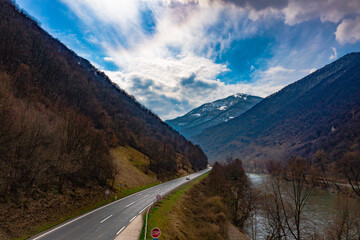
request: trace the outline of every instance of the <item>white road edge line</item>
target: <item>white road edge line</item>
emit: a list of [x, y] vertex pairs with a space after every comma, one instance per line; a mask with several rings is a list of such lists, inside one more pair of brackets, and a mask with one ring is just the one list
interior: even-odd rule
[[131, 203], [124, 208], [126, 208], [134, 204], [136, 202], [133, 202]]
[[117, 233], [117, 235], [122, 232], [122, 231], [125, 227], [125, 226], [121, 228]]
[[154, 203], [152, 202], [149, 204], [138, 213], [140, 214], [145, 210], [151, 205]]
[[130, 220], [130, 224], [136, 217], [138, 216], [135, 216]]
[[101, 223], [102, 223], [114, 215], [111, 215], [107, 217], [100, 222]]
[[145, 210], [148, 208], [146, 207], [140, 211], [139, 214], [140, 214]]

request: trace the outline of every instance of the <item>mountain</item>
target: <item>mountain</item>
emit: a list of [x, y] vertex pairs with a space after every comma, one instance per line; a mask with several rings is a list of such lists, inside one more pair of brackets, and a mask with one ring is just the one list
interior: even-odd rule
[[[10, 0], [0, 0], [0, 213], [0, 239], [11, 239], [24, 238], [34, 234], [45, 225], [51, 226], [83, 210], [87, 210], [106, 202], [104, 191], [109, 188], [112, 198], [125, 189], [153, 184], [154, 176], [161, 180], [172, 178], [185, 173], [199, 170], [206, 167], [207, 159], [201, 149], [188, 141], [109, 79], [105, 74], [96, 68], [88, 61], [80, 57], [42, 29], [37, 22], [20, 9]], [[117, 186], [122, 183], [121, 189]]]
[[192, 110], [186, 114], [180, 117], [170, 120], [164, 121], [185, 136], [188, 137], [201, 133], [204, 129], [227, 121], [240, 115], [255, 105], [263, 99], [261, 97], [253, 96], [245, 94], [237, 93], [239, 94], [232, 95], [226, 98], [214, 101], [214, 102], [204, 104], [199, 107]]
[[[80, 57], [42, 29], [36, 21], [14, 5], [14, 1], [0, 0], [0, 157], [0, 195], [21, 190], [29, 191], [27, 183], [33, 190], [37, 186], [56, 186], [69, 183], [80, 187], [89, 179], [105, 184], [108, 179], [112, 177], [112, 165], [108, 149], [118, 146], [129, 146], [146, 155], [150, 160], [149, 169], [162, 177], [175, 176], [180, 165], [189, 164], [194, 171], [205, 168], [208, 160], [200, 148], [194, 145], [162, 121], [153, 113], [137, 102], [135, 98], [129, 95], [87, 60]], [[41, 170], [42, 176], [34, 174]]]
[[346, 151], [359, 148], [360, 128], [360, 53], [350, 53], [296, 82], [271, 95], [249, 110], [238, 117], [204, 130], [201, 134], [191, 137], [194, 142], [199, 143], [208, 155], [211, 161], [221, 160], [228, 156], [239, 157], [246, 160], [259, 159], [285, 159], [292, 155], [296, 155], [310, 158], [319, 149], [325, 150], [331, 160], [339, 159]]

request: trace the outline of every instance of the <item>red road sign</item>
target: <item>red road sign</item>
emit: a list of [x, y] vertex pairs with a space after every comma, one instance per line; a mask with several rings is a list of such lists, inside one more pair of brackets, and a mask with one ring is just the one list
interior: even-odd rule
[[160, 200], [161, 199], [161, 195], [158, 194], [156, 197], [157, 200]]
[[151, 230], [151, 236], [154, 238], [158, 238], [161, 234], [161, 230], [159, 228], [155, 228]]

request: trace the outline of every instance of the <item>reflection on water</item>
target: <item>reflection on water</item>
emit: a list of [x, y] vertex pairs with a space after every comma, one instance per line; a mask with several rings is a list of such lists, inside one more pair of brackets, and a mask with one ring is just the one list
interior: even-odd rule
[[[324, 190], [318, 189], [314, 189], [312, 194], [309, 198], [307, 205], [304, 212], [304, 222], [306, 222], [305, 229], [306, 227], [306, 232], [312, 233], [316, 232], [320, 233], [323, 232], [329, 221], [334, 212], [334, 208], [336, 197], [336, 195]], [[252, 183], [254, 187], [264, 192], [263, 184], [265, 180], [266, 182], [267, 175], [253, 174], [247, 174]], [[265, 220], [260, 212], [256, 218], [257, 238], [255, 239], [265, 239]], [[251, 229], [250, 225], [245, 229], [250, 237]]]

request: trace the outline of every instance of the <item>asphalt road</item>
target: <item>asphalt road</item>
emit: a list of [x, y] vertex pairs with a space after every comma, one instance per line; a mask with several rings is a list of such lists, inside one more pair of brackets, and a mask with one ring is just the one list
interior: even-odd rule
[[114, 240], [132, 221], [155, 201], [158, 194], [162, 195], [162, 196], [170, 192], [179, 186], [187, 182], [186, 177], [190, 177], [191, 180], [209, 171], [211, 169], [206, 169], [190, 175], [157, 185], [126, 197], [94, 210], [86, 214], [80, 216], [30, 238], [34, 240], [86, 240]]

